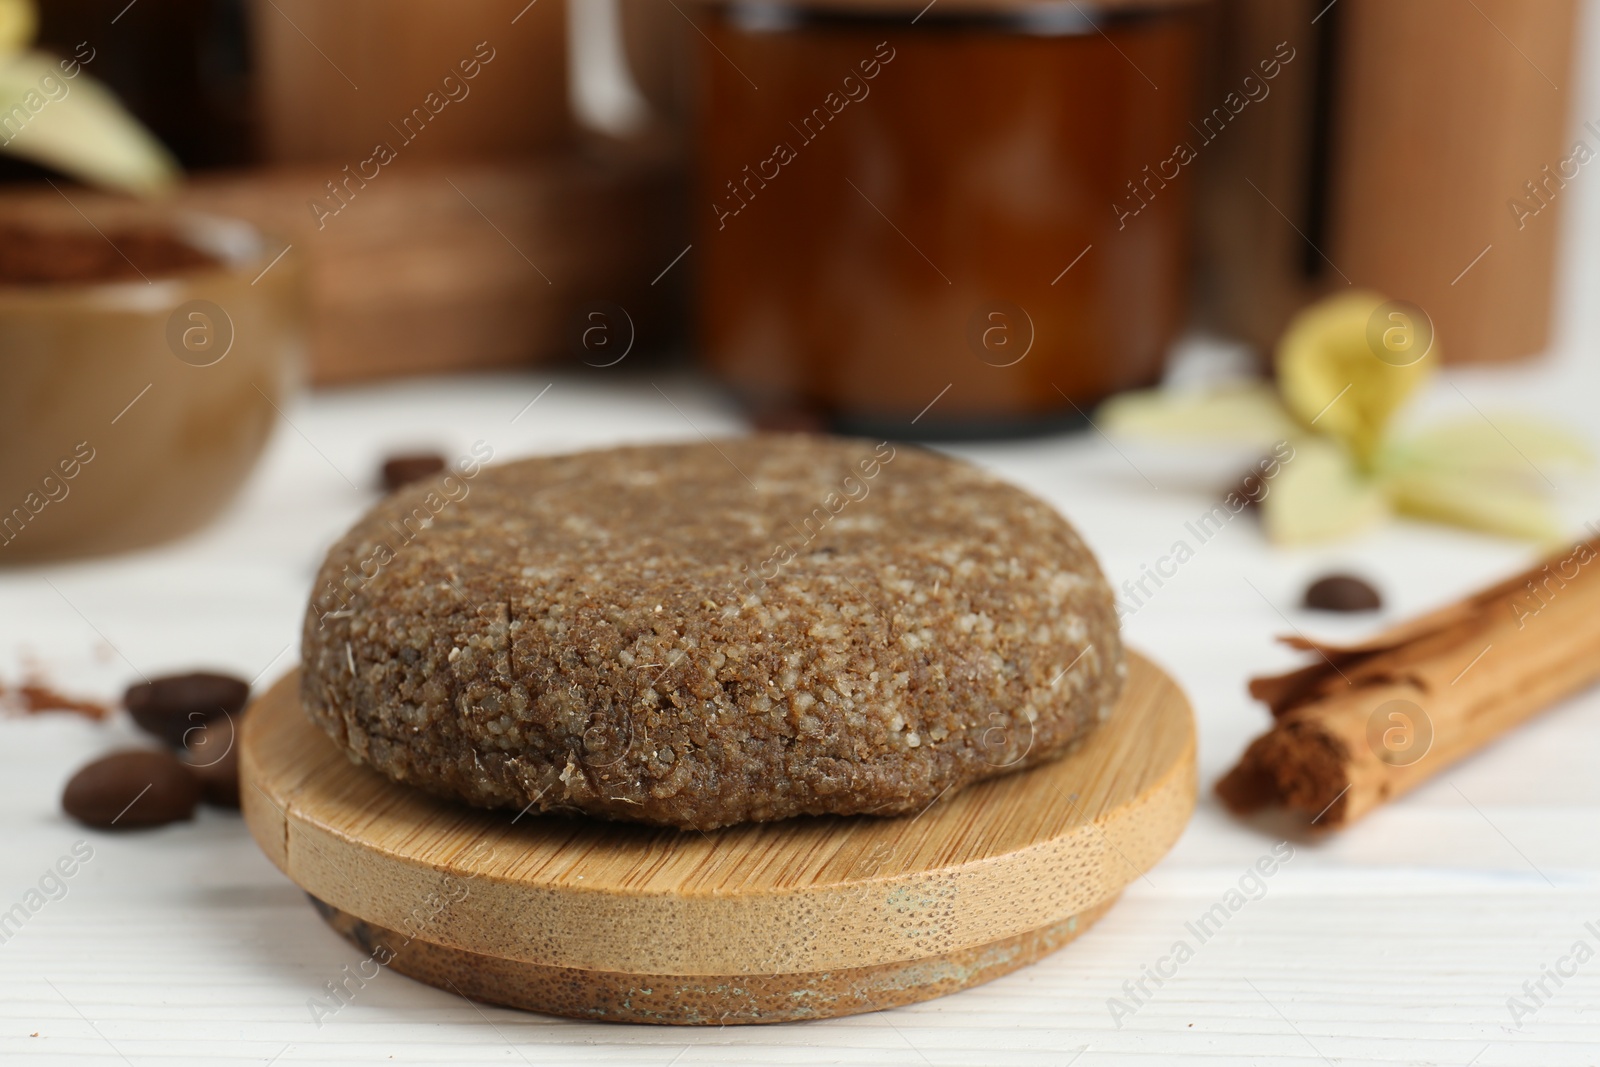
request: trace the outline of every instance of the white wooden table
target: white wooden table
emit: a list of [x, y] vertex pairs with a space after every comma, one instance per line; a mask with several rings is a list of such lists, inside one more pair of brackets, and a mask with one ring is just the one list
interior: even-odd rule
[[[1217, 535], [1126, 626], [1129, 641], [1170, 668], [1198, 708], [1202, 797], [1192, 824], [1173, 852], [1088, 934], [1041, 964], [954, 997], [878, 1014], [810, 1024], [716, 1029], [665, 1029], [588, 1024], [480, 1006], [385, 971], [319, 1026], [307, 1004], [361, 955], [322, 924], [301, 893], [259, 854], [237, 817], [206, 811], [194, 823], [127, 835], [85, 831], [59, 814], [59, 790], [78, 764], [135, 738], [125, 720], [104, 726], [63, 714], [0, 721], [0, 910], [12, 907], [79, 841], [94, 854], [0, 946], [0, 1056], [4, 1062], [185, 1063], [669, 1064], [673, 1063], [1164, 1064], [1180, 1054], [1215, 1063], [1593, 1064], [1600, 1060], [1600, 958], [1586, 963], [1517, 1028], [1507, 1003], [1581, 940], [1600, 951], [1600, 692], [1563, 704], [1440, 779], [1333, 838], [1301, 841], [1261, 894], [1202, 945], [1186, 928], [1282, 839], [1227, 816], [1208, 789], [1268, 718], [1243, 692], [1247, 676], [1296, 661], [1271, 641], [1287, 624], [1338, 635], [1374, 624], [1309, 617], [1294, 606], [1307, 579], [1331, 565], [1355, 567], [1380, 583], [1391, 620], [1449, 599], [1522, 563], [1525, 547], [1437, 528], [1399, 524], [1334, 549], [1271, 550], [1248, 518]], [[136, 674], [215, 666], [270, 683], [294, 664], [301, 613], [320, 553], [376, 496], [366, 488], [382, 455], [393, 446], [436, 446], [453, 455], [484, 439], [500, 458], [618, 442], [735, 432], [741, 425], [705, 386], [684, 377], [543, 375], [431, 381], [320, 394], [293, 405], [242, 500], [215, 526], [174, 546], [103, 561], [0, 573], [0, 674], [15, 682], [30, 661], [67, 691], [111, 698]], [[1052, 500], [1082, 528], [1116, 584], [1162, 554], [1240, 466], [1237, 453], [1110, 444], [1087, 433], [1032, 442], [958, 449]], [[1525, 408], [1593, 429], [1600, 361], [1576, 355], [1531, 369], [1455, 373], [1431, 398], [1435, 410]], [[1571, 521], [1600, 517], [1600, 493], [1583, 483], [1563, 493]], [[1144, 975], [1183, 938], [1195, 954], [1159, 985]]]

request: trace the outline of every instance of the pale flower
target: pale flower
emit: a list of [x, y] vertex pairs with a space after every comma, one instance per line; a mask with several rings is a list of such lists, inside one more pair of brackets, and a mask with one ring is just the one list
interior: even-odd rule
[[1430, 324], [1419, 310], [1364, 291], [1333, 296], [1298, 313], [1284, 332], [1276, 352], [1277, 390], [1263, 382], [1234, 383], [1203, 391], [1154, 390], [1117, 396], [1103, 406], [1098, 424], [1108, 432], [1151, 437], [1204, 438], [1269, 446], [1284, 439], [1294, 444], [1294, 460], [1283, 463], [1261, 503], [1264, 528], [1273, 542], [1303, 544], [1350, 536], [1396, 513], [1542, 542], [1560, 540], [1562, 531], [1546, 472], [1592, 465], [1588, 448], [1573, 435], [1523, 417], [1477, 415], [1445, 421], [1408, 436], [1396, 435], [1392, 423], [1403, 405], [1426, 384], [1440, 362]]

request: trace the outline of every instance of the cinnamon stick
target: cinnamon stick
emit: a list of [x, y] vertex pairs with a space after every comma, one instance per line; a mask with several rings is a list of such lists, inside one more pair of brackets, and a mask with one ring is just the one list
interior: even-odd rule
[[1411, 789], [1544, 708], [1600, 678], [1600, 539], [1600, 535], [1555, 554], [1543, 563], [1465, 599], [1354, 644], [1331, 644], [1293, 636], [1280, 639], [1293, 647], [1317, 653], [1315, 662], [1286, 674], [1252, 679], [1249, 692], [1270, 707], [1275, 724], [1248, 747], [1238, 763], [1216, 786], [1219, 796], [1238, 814], [1278, 804], [1311, 817], [1318, 826], [1341, 826]]

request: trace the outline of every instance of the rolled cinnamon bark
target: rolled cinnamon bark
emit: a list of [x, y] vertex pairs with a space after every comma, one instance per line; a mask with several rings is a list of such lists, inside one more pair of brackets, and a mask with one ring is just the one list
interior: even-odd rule
[[1238, 814], [1277, 804], [1307, 815], [1319, 826], [1341, 826], [1411, 789], [1545, 707], [1600, 678], [1600, 552], [1600, 535], [1554, 555], [1546, 562], [1460, 601], [1355, 644], [1338, 645], [1285, 636], [1284, 643], [1319, 654], [1318, 661], [1288, 674], [1252, 679], [1249, 692], [1269, 706], [1276, 722], [1247, 748], [1236, 767], [1217, 783], [1217, 794]]

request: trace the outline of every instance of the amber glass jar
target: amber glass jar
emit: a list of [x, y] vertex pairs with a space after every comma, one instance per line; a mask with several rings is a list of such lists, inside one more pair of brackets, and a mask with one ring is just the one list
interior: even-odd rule
[[1113, 391], [1152, 383], [1187, 310], [1187, 240], [1192, 161], [1174, 148], [1199, 140], [1190, 128], [1199, 21], [1195, 4], [947, 0], [933, 6], [835, 1], [831, 4], [713, 3], [699, 8], [700, 25], [714, 47], [702, 53], [696, 194], [700, 341], [712, 369], [753, 407], [815, 409], [839, 427], [930, 437], [1014, 433], [1069, 423]]

